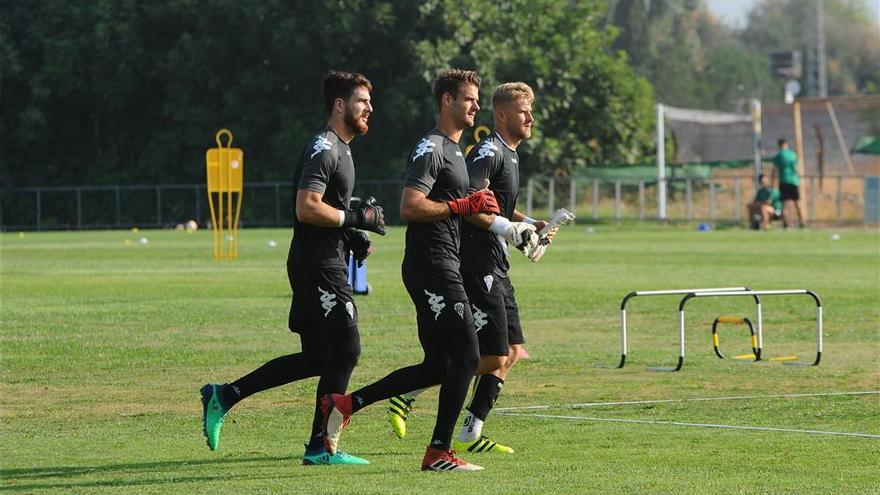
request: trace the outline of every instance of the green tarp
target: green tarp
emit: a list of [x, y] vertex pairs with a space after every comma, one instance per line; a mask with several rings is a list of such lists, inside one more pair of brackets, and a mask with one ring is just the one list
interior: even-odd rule
[[865, 154], [880, 155], [880, 137], [872, 136], [866, 136], [859, 139], [851, 152], [854, 154]]
[[[657, 178], [657, 168], [656, 163], [643, 163], [639, 164], [611, 164], [587, 167], [576, 172], [577, 177], [592, 179], [599, 179], [603, 181], [615, 181], [620, 180], [622, 184], [633, 185], [643, 181], [647, 184], [655, 183]], [[753, 160], [733, 160], [729, 161], [722, 161], [676, 164], [672, 163], [666, 163], [666, 174], [668, 179], [708, 179], [711, 175], [713, 169], [718, 168], [726, 169], [752, 167]], [[764, 162], [773, 160], [765, 158]]]

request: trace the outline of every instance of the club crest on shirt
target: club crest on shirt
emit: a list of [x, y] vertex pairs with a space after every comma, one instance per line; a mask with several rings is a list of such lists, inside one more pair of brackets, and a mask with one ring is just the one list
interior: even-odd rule
[[464, 304], [461, 302], [459, 302], [454, 305], [455, 312], [459, 315], [459, 316], [462, 320], [463, 318], [464, 308]]
[[332, 143], [328, 139], [323, 136], [317, 136], [316, 140], [312, 148], [314, 152], [310, 155], [310, 159], [323, 151], [332, 149]]
[[436, 143], [433, 142], [426, 138], [422, 138], [422, 139], [418, 144], [413, 154], [412, 161], [417, 159], [426, 154], [433, 153]]

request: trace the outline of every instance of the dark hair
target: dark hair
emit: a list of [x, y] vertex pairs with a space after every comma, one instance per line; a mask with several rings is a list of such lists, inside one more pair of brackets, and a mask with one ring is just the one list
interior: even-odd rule
[[758, 177], [758, 181], [761, 181], [764, 177], [765, 179], [765, 174], [761, 173]]
[[372, 91], [372, 86], [369, 80], [361, 74], [357, 73], [351, 73], [340, 71], [330, 71], [324, 78], [322, 83], [323, 87], [322, 91], [325, 108], [328, 112], [332, 109], [334, 103], [337, 98], [348, 99], [357, 87], [365, 87], [368, 91]]
[[443, 94], [448, 93], [456, 98], [462, 85], [468, 84], [473, 85], [479, 88], [481, 84], [481, 79], [476, 71], [457, 69], [447, 69], [440, 72], [435, 80], [433, 87], [433, 92], [438, 108], [442, 106], [442, 98]]
[[787, 144], [788, 143], [786, 139], [784, 138], [779, 138], [777, 142], [778, 147], [780, 147]]

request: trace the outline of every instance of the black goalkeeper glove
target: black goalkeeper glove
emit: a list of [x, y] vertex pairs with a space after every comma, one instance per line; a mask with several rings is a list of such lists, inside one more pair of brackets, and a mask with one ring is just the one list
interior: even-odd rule
[[358, 229], [367, 230], [378, 233], [380, 235], [386, 235], [383, 208], [379, 206], [375, 198], [371, 196], [365, 199], [358, 208], [346, 211], [343, 227], [352, 227]]
[[357, 262], [358, 267], [362, 267], [365, 260], [373, 251], [368, 234], [359, 230], [351, 228], [347, 232], [346, 238], [348, 249], [351, 251], [353, 259]]

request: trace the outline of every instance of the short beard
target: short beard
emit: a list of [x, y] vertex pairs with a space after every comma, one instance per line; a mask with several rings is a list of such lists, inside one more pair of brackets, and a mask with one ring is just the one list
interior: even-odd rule
[[360, 123], [360, 117], [363, 116], [363, 112], [360, 116], [355, 116], [347, 109], [344, 117], [344, 121], [347, 126], [355, 133], [359, 135], [364, 135], [369, 131], [369, 126], [365, 123]]

